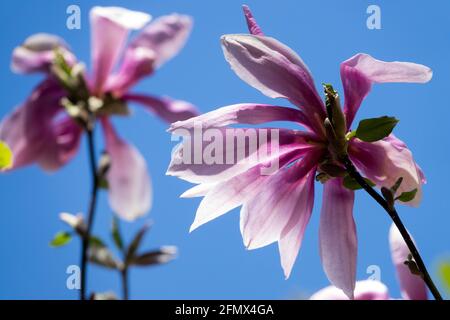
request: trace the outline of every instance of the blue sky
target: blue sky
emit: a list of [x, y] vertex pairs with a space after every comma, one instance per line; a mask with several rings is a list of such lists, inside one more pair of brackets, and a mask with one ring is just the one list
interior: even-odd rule
[[[413, 235], [434, 277], [438, 260], [450, 255], [448, 184], [450, 177], [449, 127], [446, 122], [450, 117], [449, 102], [445, 95], [450, 83], [450, 26], [448, 22], [450, 3], [398, 1], [310, 1], [280, 0], [275, 2], [247, 0], [265, 33], [277, 38], [298, 52], [310, 68], [317, 83], [328, 82], [340, 90], [339, 63], [359, 52], [366, 52], [380, 59], [418, 62], [429, 66], [434, 70], [434, 79], [426, 85], [408, 84], [376, 85], [358, 113], [358, 119], [387, 115], [401, 119], [395, 134], [404, 140], [412, 150], [428, 179], [422, 204], [419, 208], [399, 207], [399, 212]], [[138, 147], [148, 162], [154, 186], [154, 207], [147, 217], [156, 223], [144, 242], [148, 248], [169, 244], [179, 246], [180, 254], [177, 260], [163, 267], [133, 270], [131, 276], [131, 297], [145, 299], [214, 299], [218, 298], [253, 299], [276, 299], [306, 296], [328, 284], [320, 263], [318, 251], [318, 221], [320, 210], [321, 186], [317, 184], [316, 203], [311, 222], [307, 229], [300, 255], [290, 279], [284, 281], [276, 245], [249, 252], [243, 246], [239, 230], [239, 211], [235, 210], [189, 235], [188, 231], [198, 205], [199, 199], [179, 199], [179, 195], [190, 185], [165, 174], [173, 145], [166, 131], [167, 125], [136, 107], [131, 118], [115, 120], [121, 134]], [[247, 32], [241, 12], [241, 0], [213, 1], [157, 0], [97, 1], [28, 1], [0, 3], [0, 14], [3, 30], [1, 34], [0, 69], [1, 96], [0, 117], [26, 98], [41, 77], [14, 75], [9, 68], [11, 51], [28, 36], [37, 32], [55, 33], [66, 39], [79, 59], [89, 62], [90, 46], [89, 9], [95, 5], [117, 5], [150, 13], [155, 17], [174, 12], [189, 14], [196, 20], [192, 36], [181, 54], [158, 71], [155, 76], [140, 83], [136, 91], [170, 96], [190, 101], [206, 112], [225, 105], [241, 102], [273, 102], [238, 79], [223, 58], [218, 38], [223, 34]], [[86, 147], [84, 140], [79, 155], [58, 173], [48, 174], [34, 166], [0, 176], [1, 203], [0, 226], [0, 298], [74, 299], [78, 297], [77, 292], [66, 289], [66, 267], [79, 262], [79, 242], [75, 241], [65, 248], [53, 249], [48, 246], [49, 239], [65, 226], [57, 219], [59, 211], [82, 212], [87, 206], [89, 186]], [[358, 279], [367, 279], [366, 267], [377, 264], [381, 269], [382, 281], [388, 285], [393, 296], [400, 296], [389, 254], [387, 237], [390, 221], [382, 210], [362, 192], [358, 192], [354, 209], [359, 238]], [[89, 289], [97, 291], [119, 290], [119, 275], [92, 266], [89, 276]], [[107, 238], [112, 214], [105, 194], [101, 194], [94, 228], [97, 234]], [[66, 30], [66, 8], [71, 4], [78, 4], [82, 11], [82, 30]], [[382, 30], [369, 30], [366, 26], [366, 10], [369, 4], [379, 4], [382, 14]], [[132, 224], [122, 223], [125, 235], [128, 239], [145, 220]], [[102, 142], [98, 134], [99, 151]]]

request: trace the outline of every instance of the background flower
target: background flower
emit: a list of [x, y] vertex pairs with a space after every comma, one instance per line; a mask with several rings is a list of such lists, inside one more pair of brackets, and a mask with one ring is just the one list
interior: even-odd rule
[[[106, 149], [111, 159], [111, 167], [107, 175], [111, 208], [125, 220], [133, 220], [147, 213], [151, 205], [151, 186], [146, 164], [138, 150], [118, 137], [109, 119], [110, 115], [123, 115], [129, 113], [126, 104], [135, 101], [168, 122], [188, 118], [196, 114], [196, 108], [187, 102], [141, 94], [130, 93], [129, 90], [141, 79], [150, 75], [165, 62], [174, 56], [184, 46], [192, 26], [192, 20], [189, 16], [175, 14], [161, 17], [146, 27], [127, 45], [127, 39], [130, 31], [143, 28], [150, 20], [151, 16], [145, 13], [117, 7], [95, 7], [90, 11], [92, 72], [83, 71], [65, 41], [56, 36], [42, 33], [31, 36], [20, 46], [13, 51], [12, 68], [17, 73], [43, 72], [45, 77], [24, 104], [20, 106], [0, 123], [0, 138], [9, 143], [17, 159], [12, 170], [36, 162], [44, 169], [50, 171], [56, 170], [67, 163], [77, 152], [83, 128], [75, 119], [90, 120], [77, 108], [82, 99], [97, 99], [89, 107], [96, 117], [101, 118], [106, 142]], [[75, 105], [66, 105], [63, 98], [71, 100]], [[113, 68], [122, 59], [117, 71]]]

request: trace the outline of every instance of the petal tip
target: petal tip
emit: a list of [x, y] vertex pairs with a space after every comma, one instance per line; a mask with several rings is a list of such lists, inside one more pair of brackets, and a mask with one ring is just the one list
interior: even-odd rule
[[197, 230], [200, 225], [195, 221], [194, 222], [190, 227], [189, 232], [189, 233], [193, 233], [196, 229]]
[[137, 30], [143, 28], [147, 23], [151, 21], [152, 16], [148, 14], [143, 12], [130, 10], [120, 7], [109, 7], [95, 6], [90, 10], [91, 17], [100, 17], [111, 21], [120, 25], [125, 28]]

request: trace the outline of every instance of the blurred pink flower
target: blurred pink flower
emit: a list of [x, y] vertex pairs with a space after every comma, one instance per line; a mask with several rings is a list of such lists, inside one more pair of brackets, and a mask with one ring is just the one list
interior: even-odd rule
[[[192, 21], [189, 16], [174, 14], [161, 17], [145, 27], [137, 37], [127, 44], [127, 40], [130, 30], [142, 29], [152, 18], [147, 14], [116, 7], [95, 7], [90, 11], [92, 56], [92, 73], [84, 76], [89, 88], [89, 94], [101, 99], [108, 95], [125, 102], [135, 102], [142, 105], [151, 113], [170, 123], [175, 121], [189, 118], [197, 114], [195, 107], [187, 102], [134, 93], [129, 91], [139, 80], [150, 75], [165, 62], [178, 53], [185, 43], [191, 31]], [[51, 71], [55, 58], [56, 49], [61, 53], [69, 65], [75, 65], [77, 60], [63, 40], [56, 36], [45, 34], [36, 34], [27, 39], [24, 44], [14, 50], [12, 60], [12, 71], [24, 74], [38, 72], [44, 73], [45, 77], [26, 101], [5, 118], [0, 125], [0, 137], [10, 145], [15, 155], [14, 169], [36, 163], [49, 172], [57, 170], [73, 158], [78, 149], [83, 129], [65, 112], [60, 100], [67, 96], [67, 92]], [[108, 117], [102, 115], [101, 121], [106, 142], [106, 148], [111, 157], [111, 168], [108, 174], [110, 203], [114, 211], [124, 219], [132, 220], [146, 213], [151, 207], [151, 185], [145, 161], [136, 148], [122, 140], [116, 133]], [[114, 69], [120, 60], [118, 68]]]
[[[319, 164], [329, 153], [324, 124], [326, 113], [325, 107], [316, 89], [310, 72], [300, 57], [288, 47], [273, 38], [264, 36], [248, 8], [244, 7], [245, 14], [251, 34], [223, 35], [222, 42], [225, 57], [233, 70], [241, 79], [271, 98], [286, 98], [295, 105], [297, 109], [284, 107], [250, 103], [227, 106], [192, 119], [173, 123], [169, 131], [192, 130], [195, 123], [202, 123], [202, 129], [226, 127], [233, 124], [259, 124], [275, 121], [289, 121], [305, 127], [306, 131], [279, 129], [279, 148], [269, 156], [257, 162], [245, 161], [231, 165], [183, 164], [182, 144], [173, 154], [168, 174], [199, 185], [185, 193], [184, 197], [204, 197], [198, 209], [191, 230], [220, 216], [237, 207], [242, 206], [240, 222], [244, 244], [249, 249], [254, 249], [278, 242], [282, 267], [287, 278], [290, 274], [299, 251], [306, 227], [311, 215], [314, 199], [314, 180]], [[324, 184], [323, 201], [320, 224], [320, 252], [324, 270], [332, 284], [344, 291], [347, 296], [352, 297], [355, 286], [357, 247], [357, 237], [353, 214], [354, 192], [342, 186], [342, 178], [334, 178]], [[349, 156], [363, 174], [379, 186], [391, 187], [400, 176], [404, 178], [398, 193], [418, 188], [417, 195], [412, 204], [417, 205], [421, 197], [421, 186], [424, 182], [424, 177], [405, 144], [393, 135], [371, 144], [353, 138], [349, 143]], [[385, 62], [377, 60], [366, 54], [358, 54], [341, 64], [341, 74], [345, 97], [344, 111], [349, 131], [356, 113], [374, 83], [393, 82], [410, 82], [425, 83], [431, 79], [432, 73], [430, 69], [421, 65], [403, 62]], [[281, 168], [274, 175], [262, 175], [260, 169], [277, 160]], [[268, 145], [263, 145], [258, 147], [273, 149]]]
[[[396, 226], [392, 223], [389, 234], [389, 237], [392, 259], [397, 271], [397, 276], [400, 286], [402, 299], [407, 300], [427, 300], [427, 290], [424, 282], [420, 276], [413, 275], [404, 262], [408, 260], [410, 252], [408, 248]], [[375, 280], [366, 280], [362, 281], [357, 281], [354, 294], [354, 300], [384, 300], [395, 299], [390, 297], [388, 288], [382, 282]], [[311, 300], [348, 300], [348, 297], [340, 290], [334, 286], [330, 286], [320, 290], [310, 297]]]

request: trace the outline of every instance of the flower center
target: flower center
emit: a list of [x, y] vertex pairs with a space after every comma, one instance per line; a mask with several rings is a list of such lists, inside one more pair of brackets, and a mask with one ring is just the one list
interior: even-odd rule
[[101, 97], [93, 96], [90, 92], [84, 76], [84, 67], [81, 63], [73, 66], [68, 64], [63, 55], [55, 48], [55, 58], [52, 65], [52, 73], [66, 91], [67, 95], [61, 100], [61, 104], [69, 115], [83, 127], [88, 128], [92, 127], [97, 117], [113, 115], [129, 115], [129, 110], [127, 105], [122, 99], [115, 97], [112, 93], [108, 92], [104, 93]]

